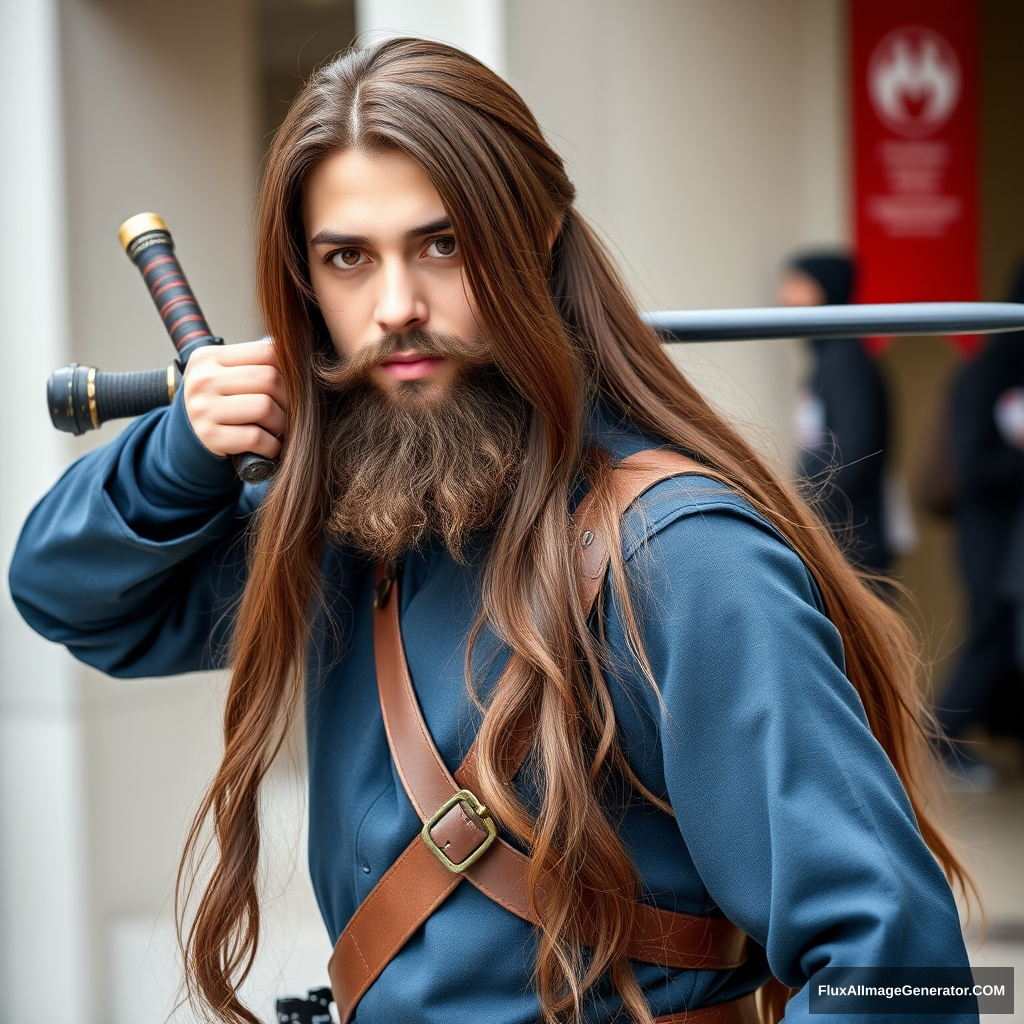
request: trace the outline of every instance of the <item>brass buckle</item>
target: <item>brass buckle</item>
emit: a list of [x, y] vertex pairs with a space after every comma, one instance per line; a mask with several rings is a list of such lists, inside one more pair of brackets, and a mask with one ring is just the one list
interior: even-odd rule
[[[427, 846], [448, 870], [458, 874], [463, 873], [485, 853], [497, 836], [497, 827], [486, 806], [479, 801], [471, 791], [462, 789], [443, 803], [425, 823], [421, 831], [421, 837]], [[453, 862], [436, 843], [431, 835], [431, 830], [455, 805], [461, 803], [468, 812], [467, 816], [482, 823], [487, 833], [481, 843], [466, 859], [459, 863]]]

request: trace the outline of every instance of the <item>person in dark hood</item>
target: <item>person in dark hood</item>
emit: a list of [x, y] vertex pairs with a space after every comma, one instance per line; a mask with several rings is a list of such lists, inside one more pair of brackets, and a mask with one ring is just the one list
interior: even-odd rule
[[[799, 474], [817, 487], [820, 510], [844, 546], [851, 561], [868, 571], [885, 572], [891, 557], [885, 540], [883, 512], [883, 482], [889, 431], [888, 397], [881, 371], [860, 340], [853, 338], [811, 339], [812, 369], [797, 410], [802, 450]], [[850, 257], [837, 253], [822, 252], [799, 255], [789, 262], [780, 291], [780, 303], [791, 306], [849, 304], [854, 287], [855, 267]]]
[[[1019, 665], [1015, 664], [1015, 632], [1024, 575], [1024, 537], [1014, 537], [1024, 531], [1024, 334], [994, 335], [977, 357], [964, 367], [954, 384], [951, 401], [951, 443], [958, 486], [956, 512], [958, 559], [968, 598], [969, 626], [962, 654], [937, 714], [949, 738], [959, 739], [970, 726], [981, 722], [997, 733], [1024, 736], [1024, 695]], [[1024, 268], [1022, 264], [1010, 299], [1024, 303]]]
[[[1019, 679], [1024, 679], [1024, 499], [1018, 505], [1016, 518], [1003, 581], [1003, 593], [1013, 606], [1014, 636], [1014, 661]], [[1018, 443], [1024, 450], [1024, 434]]]

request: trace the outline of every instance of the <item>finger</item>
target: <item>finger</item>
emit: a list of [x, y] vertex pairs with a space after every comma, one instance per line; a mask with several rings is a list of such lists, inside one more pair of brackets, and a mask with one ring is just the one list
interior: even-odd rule
[[228, 456], [250, 452], [275, 460], [281, 453], [281, 441], [262, 427], [252, 424], [241, 426], [220, 425], [209, 431], [201, 439], [209, 450], [221, 456]]
[[277, 353], [270, 339], [261, 339], [256, 341], [221, 345], [209, 345], [198, 349], [189, 357], [189, 366], [196, 357], [201, 361], [212, 360], [223, 366], [234, 366], [250, 364], [260, 364], [278, 367]]
[[214, 425], [237, 426], [251, 424], [260, 426], [275, 436], [283, 435], [287, 428], [287, 414], [271, 396], [258, 394], [247, 394], [235, 396], [226, 396], [219, 399], [205, 411], [206, 418]]
[[230, 395], [263, 394], [271, 396], [283, 409], [287, 409], [287, 397], [285, 383], [278, 370], [271, 365], [251, 365], [225, 366], [217, 364], [198, 367], [186, 383], [191, 391], [200, 390], [223, 396]]

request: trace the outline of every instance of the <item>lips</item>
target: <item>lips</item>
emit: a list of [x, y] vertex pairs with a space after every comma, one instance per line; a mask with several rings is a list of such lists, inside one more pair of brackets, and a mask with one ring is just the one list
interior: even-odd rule
[[443, 360], [439, 357], [425, 356], [416, 352], [397, 352], [379, 365], [390, 376], [397, 380], [412, 380], [421, 378], [429, 374]]

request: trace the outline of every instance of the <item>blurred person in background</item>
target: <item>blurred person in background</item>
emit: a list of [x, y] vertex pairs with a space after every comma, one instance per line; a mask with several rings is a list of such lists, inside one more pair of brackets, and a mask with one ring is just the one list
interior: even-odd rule
[[[801, 448], [800, 476], [819, 490], [817, 504], [851, 560], [861, 568], [884, 573], [890, 561], [884, 522], [884, 482], [889, 432], [888, 396], [880, 369], [859, 338], [820, 338], [810, 340], [812, 363], [810, 378], [799, 399], [797, 418]], [[850, 302], [856, 276], [853, 260], [841, 253], [819, 252], [797, 255], [787, 265], [778, 300], [785, 306], [843, 305]]]
[[[1014, 661], [1018, 676], [1018, 685], [1024, 690], [1024, 609], [1024, 501], [1020, 502], [1018, 509], [1004, 579], [1004, 593], [1013, 606], [1014, 638]], [[1020, 434], [1015, 444], [1024, 449], [1024, 434]]]
[[[1024, 706], [1020, 665], [1015, 662], [1015, 633], [1024, 563], [1024, 538], [1014, 538], [1024, 527], [1024, 337], [1016, 333], [994, 335], [978, 356], [964, 367], [953, 387], [951, 402], [951, 443], [957, 486], [955, 519], [960, 570], [967, 591], [969, 626], [961, 657], [937, 713], [949, 739], [960, 740], [971, 727], [984, 723], [992, 732], [1024, 738]], [[995, 781], [995, 771], [960, 751], [955, 759], [957, 772], [972, 785], [979, 788]], [[1024, 302], [1024, 264], [1020, 268], [1010, 300]]]

